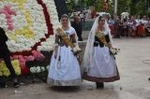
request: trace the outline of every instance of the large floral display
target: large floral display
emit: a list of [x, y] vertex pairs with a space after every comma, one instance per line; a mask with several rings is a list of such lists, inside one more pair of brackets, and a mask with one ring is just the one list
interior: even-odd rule
[[[22, 68], [20, 69], [24, 69], [27, 61], [32, 61], [36, 59], [40, 59], [45, 57], [39, 52], [44, 51], [49, 51], [53, 50], [54, 43], [53, 28], [54, 30], [59, 23], [55, 4], [53, 0], [0, 0], [0, 27], [4, 28], [5, 31], [8, 36], [9, 40], [7, 43], [9, 49], [11, 53], [11, 59], [14, 60], [19, 60], [18, 64]], [[0, 66], [1, 65], [5, 64], [2, 62], [0, 62]], [[14, 63], [17, 64], [17, 62]], [[1, 75], [1, 70], [0, 73]]]

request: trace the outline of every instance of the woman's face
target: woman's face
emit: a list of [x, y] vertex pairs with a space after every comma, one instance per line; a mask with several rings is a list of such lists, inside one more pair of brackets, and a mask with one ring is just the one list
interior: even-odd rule
[[64, 27], [68, 26], [68, 18], [64, 17], [61, 19], [62, 25], [62, 26], [66, 26]]
[[105, 18], [101, 18], [99, 21], [99, 25], [103, 26], [105, 23]]

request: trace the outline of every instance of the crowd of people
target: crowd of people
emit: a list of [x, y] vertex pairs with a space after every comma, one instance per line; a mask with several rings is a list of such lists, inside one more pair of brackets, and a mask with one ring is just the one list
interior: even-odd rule
[[139, 16], [134, 17], [136, 16], [130, 16], [128, 19], [127, 17], [122, 19], [118, 17], [114, 18], [108, 18], [108, 22], [111, 30], [111, 34], [114, 35], [112, 36], [117, 38], [124, 37], [143, 37], [150, 36], [150, 19], [145, 15], [141, 16], [137, 15]]
[[[110, 15], [106, 15], [107, 20], [108, 18], [108, 23], [111, 30], [111, 34], [112, 34], [114, 38], [127, 37], [143, 37], [150, 36], [150, 18], [148, 16], [144, 15], [138, 15], [136, 16], [132, 15], [127, 17], [127, 16], [122, 18], [122, 16], [119, 16], [113, 17], [108, 13], [106, 13]], [[92, 10], [88, 10], [91, 12], [87, 12], [83, 14], [84, 11], [80, 11], [75, 13], [74, 11], [73, 16], [77, 16], [79, 17], [81, 22], [85, 22], [85, 20], [94, 19], [99, 15], [99, 13]]]

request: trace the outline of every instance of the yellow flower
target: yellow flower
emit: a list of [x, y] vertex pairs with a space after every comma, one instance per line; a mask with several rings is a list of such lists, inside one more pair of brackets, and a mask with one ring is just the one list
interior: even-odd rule
[[13, 66], [16, 74], [19, 75], [21, 74], [21, 69], [19, 65], [19, 61], [17, 60], [13, 60], [12, 63]]
[[[0, 70], [0, 76], [3, 75], [4, 76], [8, 76], [6, 77], [10, 76], [10, 72], [8, 68], [7, 69], [6, 65], [4, 61], [1, 61], [0, 64], [0, 68], [1, 72]], [[15, 71], [16, 75], [20, 75], [21, 73], [21, 69], [19, 65], [19, 61], [18, 60], [15, 60], [11, 61], [11, 62]]]
[[5, 68], [3, 68], [3, 75], [7, 77], [10, 76], [10, 73], [7, 67], [5, 65]]

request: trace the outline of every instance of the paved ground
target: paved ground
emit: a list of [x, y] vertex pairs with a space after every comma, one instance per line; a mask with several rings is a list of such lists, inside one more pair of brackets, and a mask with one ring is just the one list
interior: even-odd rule
[[38, 83], [27, 85], [22, 86], [18, 89], [11, 88], [1, 89], [0, 90], [0, 99], [150, 99], [150, 81], [147, 80], [150, 76], [150, 38], [122, 38], [120, 39], [115, 39], [114, 41], [115, 45], [121, 49], [120, 53], [117, 56], [117, 63], [121, 78], [120, 81], [115, 82], [111, 83], [106, 83], [105, 85], [105, 89], [101, 90], [99, 90], [95, 88], [95, 84], [91, 82], [84, 81], [80, 88], [74, 88], [58, 89], [54, 89], [50, 88], [47, 84], [42, 83]]

